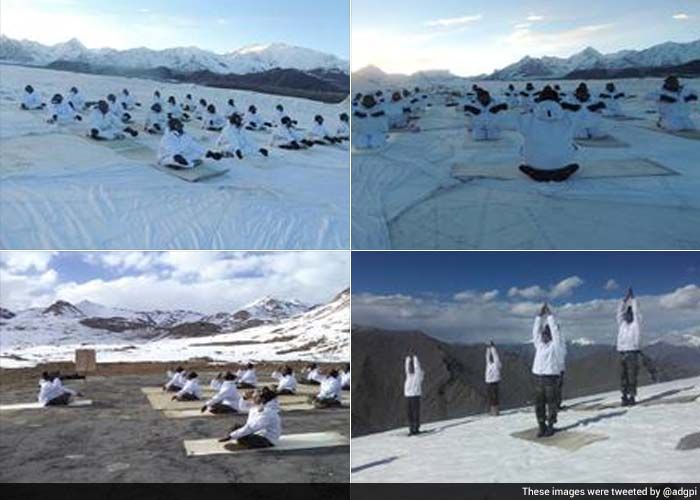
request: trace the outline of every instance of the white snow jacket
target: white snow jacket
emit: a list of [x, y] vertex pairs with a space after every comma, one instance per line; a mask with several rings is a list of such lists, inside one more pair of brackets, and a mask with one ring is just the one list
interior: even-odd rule
[[386, 104], [385, 108], [390, 128], [404, 128], [408, 126], [408, 119], [410, 115], [410, 105], [402, 99], [398, 101], [393, 101]]
[[294, 375], [292, 374], [290, 375], [282, 376], [278, 381], [277, 391], [288, 390], [296, 393], [297, 387], [297, 381]]
[[121, 123], [115, 115], [109, 112], [103, 114], [99, 109], [95, 108], [91, 113], [88, 120], [89, 130], [96, 129], [98, 132], [99, 137], [109, 140], [114, 139], [122, 135]]
[[203, 115], [202, 126], [203, 129], [222, 129], [227, 123], [226, 119], [222, 116], [217, 113], [212, 113], [208, 111]]
[[67, 102], [71, 104], [76, 111], [82, 110], [85, 105], [85, 100], [79, 92], [78, 93], [68, 92]]
[[[500, 381], [501, 377], [501, 364], [499, 356], [495, 347], [488, 346], [486, 352], [485, 383], [495, 383]], [[493, 357], [493, 362], [491, 361], [490, 357]]]
[[184, 115], [181, 105], [177, 103], [174, 104], [170, 103], [166, 103], [164, 108], [167, 118], [173, 118], [182, 119]]
[[37, 109], [41, 108], [42, 102], [41, 96], [35, 91], [30, 94], [25, 91], [22, 99], [22, 103], [26, 108], [31, 109]]
[[176, 396], [180, 397], [186, 394], [195, 395], [198, 399], [202, 399], [202, 390], [200, 385], [198, 379], [194, 378], [196, 379], [191, 379], [187, 380], [185, 384], [180, 391], [177, 392]]
[[[162, 165], [175, 165], [184, 168], [195, 168], [195, 161], [202, 161], [206, 150], [194, 140], [191, 136], [186, 133], [179, 135], [170, 129], [164, 135], [159, 144], [158, 159], [158, 163]], [[174, 160], [175, 155], [180, 155], [188, 161], [188, 166], [182, 166]]]
[[242, 427], [230, 433], [230, 438], [236, 440], [247, 435], [256, 434], [266, 438], [273, 444], [278, 444], [281, 434], [281, 420], [279, 416], [279, 405], [276, 399], [275, 399], [261, 407], [257, 406], [250, 408], [246, 424]]
[[321, 383], [319, 392], [316, 399], [326, 399], [341, 400], [341, 395], [342, 387], [338, 377], [327, 376]]
[[341, 371], [340, 376], [341, 386], [344, 388], [348, 387], [349, 388], [351, 384], [351, 372], [347, 372]]
[[424, 374], [419, 362], [417, 356], [413, 356], [414, 373], [409, 373], [409, 364], [411, 359], [408, 355], [405, 360], [405, 374], [404, 393], [405, 397], [410, 397], [421, 396], [422, 390], [422, 385]]
[[[650, 93], [647, 98], [653, 100], [657, 103], [658, 110], [660, 117], [660, 126], [669, 131], [690, 130], [697, 128], [691, 118], [691, 104], [697, 103], [698, 93], [684, 86], [677, 92], [674, 92], [664, 89]], [[674, 102], [666, 102], [661, 98], [672, 100]], [[697, 100], [692, 100], [694, 96]]]
[[64, 124], [67, 123], [72, 123], [79, 114], [65, 101], [61, 101], [63, 102], [57, 104], [51, 103], [49, 105], [49, 119], [56, 118], [56, 123]]
[[236, 105], [232, 105], [227, 103], [225, 107], [224, 116], [229, 117], [235, 113], [238, 113], [238, 109]]
[[521, 152], [523, 163], [532, 167], [540, 169], [557, 169], [573, 163], [575, 150], [573, 142], [574, 123], [568, 112], [564, 111], [558, 103], [553, 101], [544, 101], [536, 104], [532, 112], [519, 115], [519, 128], [524, 140]]
[[590, 108], [592, 105], [594, 109], [602, 103], [602, 101], [595, 101], [591, 100], [583, 102], [572, 96], [572, 98], [568, 103], [574, 106], [579, 106], [578, 110], [571, 110], [574, 124], [574, 138], [595, 138], [605, 135], [601, 129], [602, 121], [602, 114], [600, 110], [591, 110]]
[[[617, 313], [618, 332], [617, 341], [617, 352], [636, 351], [640, 350], [641, 340], [641, 323], [642, 321], [637, 300], [634, 298], [628, 301], [624, 301], [619, 305]], [[628, 306], [632, 306], [633, 320], [631, 323], [627, 323], [624, 318], [624, 314]]]
[[317, 368], [310, 370], [306, 373], [306, 379], [309, 381], [315, 381], [319, 383], [321, 383], [324, 379], [324, 378], [319, 372]]
[[252, 369], [247, 369], [242, 372], [239, 379], [239, 383], [244, 383], [252, 385], [257, 385], [257, 378], [256, 373], [254, 368], [250, 368]]
[[38, 402], [45, 406], [50, 401], [66, 393], [73, 395], [75, 395], [75, 392], [63, 386], [61, 379], [57, 377], [52, 380], [53, 381], [40, 380], [39, 385], [40, 388], [38, 396]]
[[336, 132], [336, 136], [342, 138], [346, 138], [350, 136], [350, 128], [346, 122], [341, 121], [337, 128]]
[[239, 412], [241, 408], [241, 397], [237, 389], [235, 381], [226, 380], [222, 382], [218, 391], [219, 392], [206, 402], [206, 406], [211, 407], [219, 403], [230, 407]]
[[169, 389], [174, 386], [175, 387], [183, 388], [187, 381], [185, 371], [181, 372], [174, 372], [170, 374], [170, 379], [165, 385], [166, 389]]
[[235, 153], [236, 150], [240, 150], [243, 155], [249, 155], [255, 153], [256, 148], [251, 141], [243, 127], [239, 128], [229, 123], [222, 131], [216, 142], [216, 148], [223, 152]]
[[[562, 340], [560, 334], [559, 328], [553, 315], [549, 314], [544, 320], [539, 314], [534, 321], [532, 334], [533, 342], [536, 351], [532, 367], [532, 373], [536, 375], [560, 375], [562, 370], [561, 361], [563, 357], [562, 350]], [[552, 340], [546, 343], [542, 341], [541, 334], [546, 324], [551, 330]]]
[[368, 109], [361, 109], [354, 112], [352, 125], [353, 145], [358, 148], [363, 149], [368, 149], [380, 147], [386, 142], [386, 136], [389, 129], [389, 121], [385, 112], [376, 108]]
[[166, 115], [162, 112], [156, 112], [149, 109], [145, 123], [146, 129], [153, 129], [156, 124], [160, 126], [160, 132], [164, 133], [166, 129]]

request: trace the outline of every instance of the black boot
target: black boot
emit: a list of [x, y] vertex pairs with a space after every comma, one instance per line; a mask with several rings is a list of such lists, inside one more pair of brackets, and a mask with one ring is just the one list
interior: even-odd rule
[[545, 436], [547, 428], [545, 424], [545, 422], [538, 422], [539, 429], [538, 430], [537, 437], [540, 438]]
[[173, 157], [174, 161], [180, 165], [187, 166], [188, 164], [187, 160], [181, 155], [179, 154]]
[[263, 148], [262, 147], [259, 151], [264, 157], [268, 157], [269, 153], [267, 149]]
[[635, 406], [636, 404], [635, 396], [630, 396], [628, 399], [628, 406]]
[[554, 426], [554, 422], [550, 420], [550, 422], [546, 425], [544, 436], [547, 437], [554, 435], [555, 431]]
[[629, 405], [629, 401], [627, 395], [625, 394], [623, 394], [621, 398], [621, 406], [624, 407], [628, 406]]
[[205, 157], [207, 158], [211, 158], [217, 161], [221, 160], [222, 156], [222, 154], [218, 152], [215, 152], [210, 150], [206, 153]]
[[238, 158], [239, 159], [243, 159], [243, 155], [240, 149], [237, 149], [235, 152], [235, 153]]

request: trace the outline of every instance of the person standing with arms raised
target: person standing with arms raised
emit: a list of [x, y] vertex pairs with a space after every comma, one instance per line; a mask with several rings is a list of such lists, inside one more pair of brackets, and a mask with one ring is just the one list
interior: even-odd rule
[[618, 308], [617, 315], [618, 330], [617, 343], [617, 350], [620, 354], [621, 402], [622, 406], [632, 406], [636, 404], [637, 380], [639, 368], [641, 325], [641, 317], [637, 300], [634, 296], [633, 290], [629, 288], [625, 297]]
[[424, 374], [416, 355], [408, 355], [405, 360], [405, 374], [404, 393], [407, 403], [407, 408], [409, 424], [409, 436], [420, 434], [420, 402], [422, 391], [422, 385]]

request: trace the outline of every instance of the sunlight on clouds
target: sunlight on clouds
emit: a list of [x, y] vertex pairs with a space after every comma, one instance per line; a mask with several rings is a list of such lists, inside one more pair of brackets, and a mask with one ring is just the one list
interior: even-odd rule
[[541, 55], [558, 56], [570, 56], [571, 52], [580, 50], [593, 43], [593, 36], [610, 31], [615, 25], [614, 23], [582, 26], [568, 30], [555, 32], [545, 32], [534, 30], [529, 27], [517, 28], [503, 40], [505, 44], [510, 45], [523, 55], [537, 56]]
[[425, 25], [431, 27], [448, 27], [459, 26], [471, 23], [477, 21], [481, 20], [483, 16], [480, 14], [476, 15], [471, 15], [459, 17], [432, 20], [425, 22]]
[[683, 13], [680, 13], [673, 15], [673, 19], [680, 20], [687, 20], [691, 17], [687, 14]]

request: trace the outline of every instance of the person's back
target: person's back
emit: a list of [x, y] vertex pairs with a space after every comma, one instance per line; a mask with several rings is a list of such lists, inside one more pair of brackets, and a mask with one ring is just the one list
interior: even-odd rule
[[[544, 317], [539, 315], [535, 318], [535, 322], [533, 328], [533, 341], [535, 348], [535, 355], [532, 366], [532, 373], [536, 375], [560, 375], [561, 369], [561, 362], [562, 356], [558, 325], [556, 323], [552, 314], [548, 314]], [[551, 340], [547, 341], [543, 340], [542, 331], [546, 326], [551, 334]]]
[[417, 356], [407, 357], [405, 361], [405, 371], [404, 394], [407, 397], [421, 396], [422, 392], [422, 384], [424, 375]]
[[[641, 317], [639, 311], [639, 307], [636, 298], [626, 299], [619, 305], [617, 313], [618, 332], [616, 345], [617, 345], [617, 352], [636, 351], [640, 350], [641, 332]], [[631, 310], [631, 321], [625, 319], [629, 307]]]
[[[41, 379], [39, 383], [40, 390], [38, 396], [38, 402], [45, 405], [50, 401], [55, 399], [63, 394], [62, 383], [61, 385], [60, 379], [56, 378], [52, 380]], [[56, 380], [59, 383], [55, 383]]]
[[487, 384], [499, 382], [501, 378], [501, 362], [495, 347], [491, 346], [487, 348], [486, 353], [485, 381]]
[[239, 411], [241, 398], [236, 385], [235, 380], [223, 380], [217, 394], [209, 401], [215, 403], [221, 403]]
[[295, 377], [292, 373], [290, 373], [281, 376], [278, 382], [278, 386], [277, 388], [278, 392], [287, 391], [292, 393], [296, 392], [297, 388], [297, 381]]
[[318, 397], [318, 399], [340, 400], [342, 387], [340, 382], [337, 376], [328, 376], [321, 382]]
[[572, 120], [556, 101], [544, 101], [536, 104], [532, 112], [520, 116], [520, 131], [524, 139], [522, 150], [523, 159], [525, 164], [538, 169], [558, 169], [572, 163], [574, 155], [573, 135], [574, 129]]

